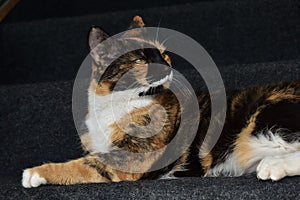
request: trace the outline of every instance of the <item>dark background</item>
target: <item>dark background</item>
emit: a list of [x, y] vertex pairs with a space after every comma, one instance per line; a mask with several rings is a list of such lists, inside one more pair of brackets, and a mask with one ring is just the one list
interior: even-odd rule
[[215, 0], [154, 0], [150, 1], [132, 0], [123, 1], [121, 0], [62, 0], [21, 0], [20, 2], [6, 19], [5, 21], [8, 22], [29, 21], [49, 18], [82, 16], [84, 15], [101, 14], [119, 11], [123, 11], [137, 9], [144, 9], [158, 7], [162, 7], [173, 5], [180, 5], [189, 4], [195, 2], [202, 2], [209, 1], [211, 2]]
[[88, 53], [87, 42], [87, 32], [90, 26], [94, 24], [101, 26], [111, 34], [115, 34], [126, 29], [133, 16], [137, 14], [142, 15], [147, 26], [156, 26], [160, 23], [161, 27], [177, 30], [195, 39], [205, 48], [219, 67], [227, 65], [280, 61], [300, 58], [300, 6], [298, 0], [265, 0], [255, 1], [251, 0], [199, 1], [195, 0], [179, 1], [164, 0], [142, 1], [135, 0], [123, 1], [108, 0], [98, 1], [94, 0], [80, 1], [22, 0], [0, 25], [0, 58], [1, 62], [0, 73], [0, 84], [15, 84], [45, 82], [61, 80], [73, 80], [81, 63]]

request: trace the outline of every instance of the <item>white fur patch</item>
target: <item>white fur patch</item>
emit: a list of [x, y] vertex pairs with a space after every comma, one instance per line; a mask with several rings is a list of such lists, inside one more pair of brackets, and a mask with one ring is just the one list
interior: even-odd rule
[[289, 143], [285, 141], [278, 135], [270, 130], [269, 129], [267, 136], [262, 134], [257, 137], [251, 137], [250, 141], [250, 145], [252, 150], [251, 158], [248, 162], [246, 171], [250, 173], [255, 172], [257, 166], [260, 161], [265, 158], [269, 156], [278, 156], [287, 154], [292, 153], [298, 151], [299, 147], [300, 147], [300, 143], [298, 142]]
[[176, 179], [179, 178], [174, 176], [174, 172], [176, 172], [176, 170], [173, 170], [171, 171], [166, 174], [165, 174], [161, 177], [158, 179]]
[[172, 81], [173, 77], [173, 71], [171, 71], [169, 75], [168, 75], [162, 79], [151, 84], [149, 88], [152, 87], [156, 87], [160, 85], [162, 85], [167, 82], [170, 81]]
[[159, 178], [160, 179], [177, 179], [179, 178], [174, 175], [175, 172], [183, 171], [187, 171], [187, 169], [186, 169], [182, 167], [183, 168], [175, 168], [171, 170]]
[[208, 171], [205, 175], [207, 177], [226, 176], [241, 176], [244, 172], [244, 171], [240, 166], [238, 163], [238, 161], [236, 155], [233, 153], [232, 153], [228, 155], [225, 161], [226, 162], [221, 163], [210, 169]]
[[119, 91], [103, 96], [98, 95], [93, 92], [95, 91], [89, 91], [89, 109], [90, 107], [89, 117], [86, 122], [92, 142], [92, 152], [99, 152], [108, 153], [111, 149], [111, 144], [109, 140], [113, 130], [109, 126], [118, 121], [126, 114], [131, 113], [135, 109], [144, 107], [150, 105], [153, 101], [152, 97], [150, 96], [139, 97], [139, 93], [142, 89], [130, 89], [132, 90]]
[[290, 153], [284, 155], [274, 156], [270, 156], [263, 159], [259, 164], [256, 171], [257, 171], [257, 178], [259, 179], [266, 180], [270, 179], [274, 181], [278, 181], [286, 176], [291, 176], [300, 175], [300, 151], [296, 152]]
[[27, 188], [36, 187], [41, 186], [39, 185], [45, 184], [47, 183], [46, 179], [45, 179], [41, 177], [40, 176], [37, 172], [35, 172], [31, 174], [29, 170], [30, 169], [25, 169], [27, 170], [24, 170], [23, 174], [22, 183], [23, 187]]

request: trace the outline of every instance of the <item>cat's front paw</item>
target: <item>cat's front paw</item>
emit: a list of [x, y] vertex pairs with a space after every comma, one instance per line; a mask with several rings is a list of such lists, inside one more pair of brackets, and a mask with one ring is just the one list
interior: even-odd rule
[[47, 183], [46, 179], [42, 177], [37, 173], [39, 172], [34, 171], [34, 168], [30, 168], [32, 169], [28, 169], [24, 170], [22, 178], [22, 183], [23, 187], [27, 188], [36, 187], [41, 186], [39, 185], [45, 184]]
[[257, 178], [263, 180], [268, 180], [277, 181], [287, 176], [287, 173], [284, 161], [284, 159], [280, 157], [274, 157], [276, 156], [272, 157], [267, 157], [262, 160], [261, 161], [257, 167]]

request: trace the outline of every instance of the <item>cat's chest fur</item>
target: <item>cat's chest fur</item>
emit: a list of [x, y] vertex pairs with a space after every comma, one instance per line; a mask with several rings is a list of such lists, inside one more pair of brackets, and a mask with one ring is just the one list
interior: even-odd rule
[[132, 112], [136, 109], [144, 107], [149, 105], [153, 103], [153, 98], [150, 96], [139, 97], [136, 90], [132, 89], [132, 90], [119, 91], [115, 92], [105, 95], [97, 95], [93, 90], [89, 90], [88, 100], [89, 110], [89, 114], [85, 122], [88, 129], [89, 133], [92, 143], [92, 151], [96, 152], [109, 153], [112, 147], [110, 140], [113, 131], [112, 124], [117, 123], [124, 116]]

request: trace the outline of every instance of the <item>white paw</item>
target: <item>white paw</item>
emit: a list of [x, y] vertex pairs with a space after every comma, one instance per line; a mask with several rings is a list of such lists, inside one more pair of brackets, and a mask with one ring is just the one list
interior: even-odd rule
[[40, 186], [42, 184], [46, 184], [47, 182], [44, 178], [40, 177], [40, 175], [36, 172], [31, 173], [30, 170], [31, 169], [28, 169], [24, 170], [23, 174], [22, 183], [23, 187], [27, 188], [36, 187]]
[[273, 156], [275, 157], [267, 157], [262, 160], [261, 161], [257, 167], [257, 178], [262, 180], [266, 180], [270, 179], [273, 181], [277, 181], [285, 177], [286, 176], [288, 176], [288, 168], [285, 162], [285, 161], [284, 157], [277, 157]]

